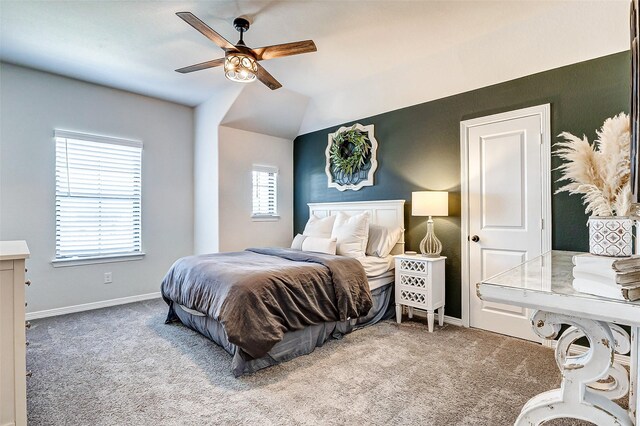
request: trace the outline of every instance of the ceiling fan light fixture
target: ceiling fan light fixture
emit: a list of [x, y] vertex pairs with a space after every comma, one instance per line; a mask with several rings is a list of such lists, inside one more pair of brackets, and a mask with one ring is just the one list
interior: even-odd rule
[[261, 47], [257, 49], [250, 48], [243, 42], [243, 34], [250, 28], [250, 23], [246, 18], [240, 17], [236, 18], [233, 23], [235, 28], [240, 34], [240, 40], [234, 45], [210, 27], [191, 12], [177, 12], [176, 15], [217, 45], [225, 52], [225, 56], [220, 58], [177, 69], [175, 71], [184, 74], [216, 67], [223, 65], [226, 78], [232, 81], [246, 83], [258, 80], [272, 90], [276, 90], [282, 86], [270, 73], [257, 63], [258, 60], [264, 60], [318, 51], [312, 40], [307, 40]]
[[255, 80], [258, 69], [256, 60], [252, 56], [241, 53], [228, 53], [225, 58], [224, 65], [225, 75], [227, 79], [237, 82], [248, 83]]

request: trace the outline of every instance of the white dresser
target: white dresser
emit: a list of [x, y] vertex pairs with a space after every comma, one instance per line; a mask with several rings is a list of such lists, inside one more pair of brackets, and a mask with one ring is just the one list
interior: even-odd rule
[[29, 257], [29, 251], [25, 241], [0, 241], [0, 426], [25, 426], [27, 422], [26, 399], [26, 349], [25, 296], [25, 259]]

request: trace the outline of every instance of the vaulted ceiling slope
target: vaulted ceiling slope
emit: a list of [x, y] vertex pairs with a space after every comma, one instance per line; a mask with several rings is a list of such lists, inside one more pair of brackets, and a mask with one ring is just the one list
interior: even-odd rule
[[275, 91], [265, 91], [261, 84], [246, 84], [242, 89], [220, 123], [222, 126], [293, 140], [299, 133], [300, 125], [303, 119], [309, 99], [306, 97], [283, 87]]
[[[175, 16], [177, 11], [191, 11], [234, 43], [239, 36], [232, 26], [233, 19], [243, 14], [253, 23], [244, 41], [252, 47], [313, 38], [319, 52], [267, 61], [262, 64], [290, 91], [308, 99], [307, 111], [296, 125], [304, 133], [350, 120], [415, 104], [628, 49], [628, 0], [564, 1], [239, 1], [200, 2], [196, 1], [63, 1], [1, 0], [0, 5], [0, 60], [6, 61], [193, 106], [212, 98], [224, 85], [233, 84], [225, 79], [221, 68], [182, 75], [173, 69], [223, 56], [220, 49]], [[246, 93], [268, 103], [269, 89], [257, 88]], [[283, 108], [280, 120], [292, 119], [291, 108]]]

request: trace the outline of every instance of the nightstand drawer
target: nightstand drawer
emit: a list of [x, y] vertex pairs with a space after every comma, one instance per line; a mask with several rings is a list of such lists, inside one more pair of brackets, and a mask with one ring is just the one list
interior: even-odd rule
[[412, 259], [399, 259], [399, 270], [402, 272], [406, 272], [423, 274], [428, 275], [428, 263], [423, 260], [419, 259], [414, 260]]
[[429, 283], [430, 277], [427, 276], [417, 275], [401, 274], [397, 285], [405, 287], [411, 287], [425, 290], [429, 287]]
[[405, 304], [419, 308], [423, 308], [428, 307], [431, 303], [431, 298], [427, 290], [418, 290], [410, 288], [404, 287], [398, 287], [396, 293], [396, 303], [401, 303]]

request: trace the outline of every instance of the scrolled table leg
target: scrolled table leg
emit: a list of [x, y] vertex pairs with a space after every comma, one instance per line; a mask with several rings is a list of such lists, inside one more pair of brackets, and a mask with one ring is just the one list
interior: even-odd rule
[[[538, 425], [546, 421], [558, 418], [570, 418], [588, 421], [597, 424], [608, 424], [632, 426], [631, 418], [625, 410], [604, 396], [588, 388], [588, 385], [608, 376], [613, 364], [615, 341], [614, 333], [607, 323], [572, 316], [536, 311], [532, 317], [533, 331], [541, 337], [548, 339], [555, 338], [559, 332], [561, 324], [566, 324], [575, 328], [578, 332], [571, 332], [560, 337], [556, 351], [556, 359], [562, 374], [562, 384], [559, 389], [543, 393], [531, 399], [524, 407], [515, 423], [517, 426], [526, 425]], [[568, 347], [578, 334], [583, 334], [590, 342], [589, 352], [579, 355], [567, 356]]]
[[[593, 392], [606, 397], [611, 400], [619, 399], [627, 395], [629, 391], [629, 375], [625, 367], [614, 361], [609, 369], [606, 383], [598, 381], [589, 384], [588, 386]], [[561, 339], [557, 342], [556, 353], [556, 362], [560, 370], [575, 357], [569, 355], [572, 343], [585, 336], [583, 332], [572, 325], [564, 331]], [[608, 324], [612, 332], [614, 339], [614, 352], [620, 354], [625, 354], [629, 353], [631, 347], [629, 334], [622, 328], [614, 324]]]

